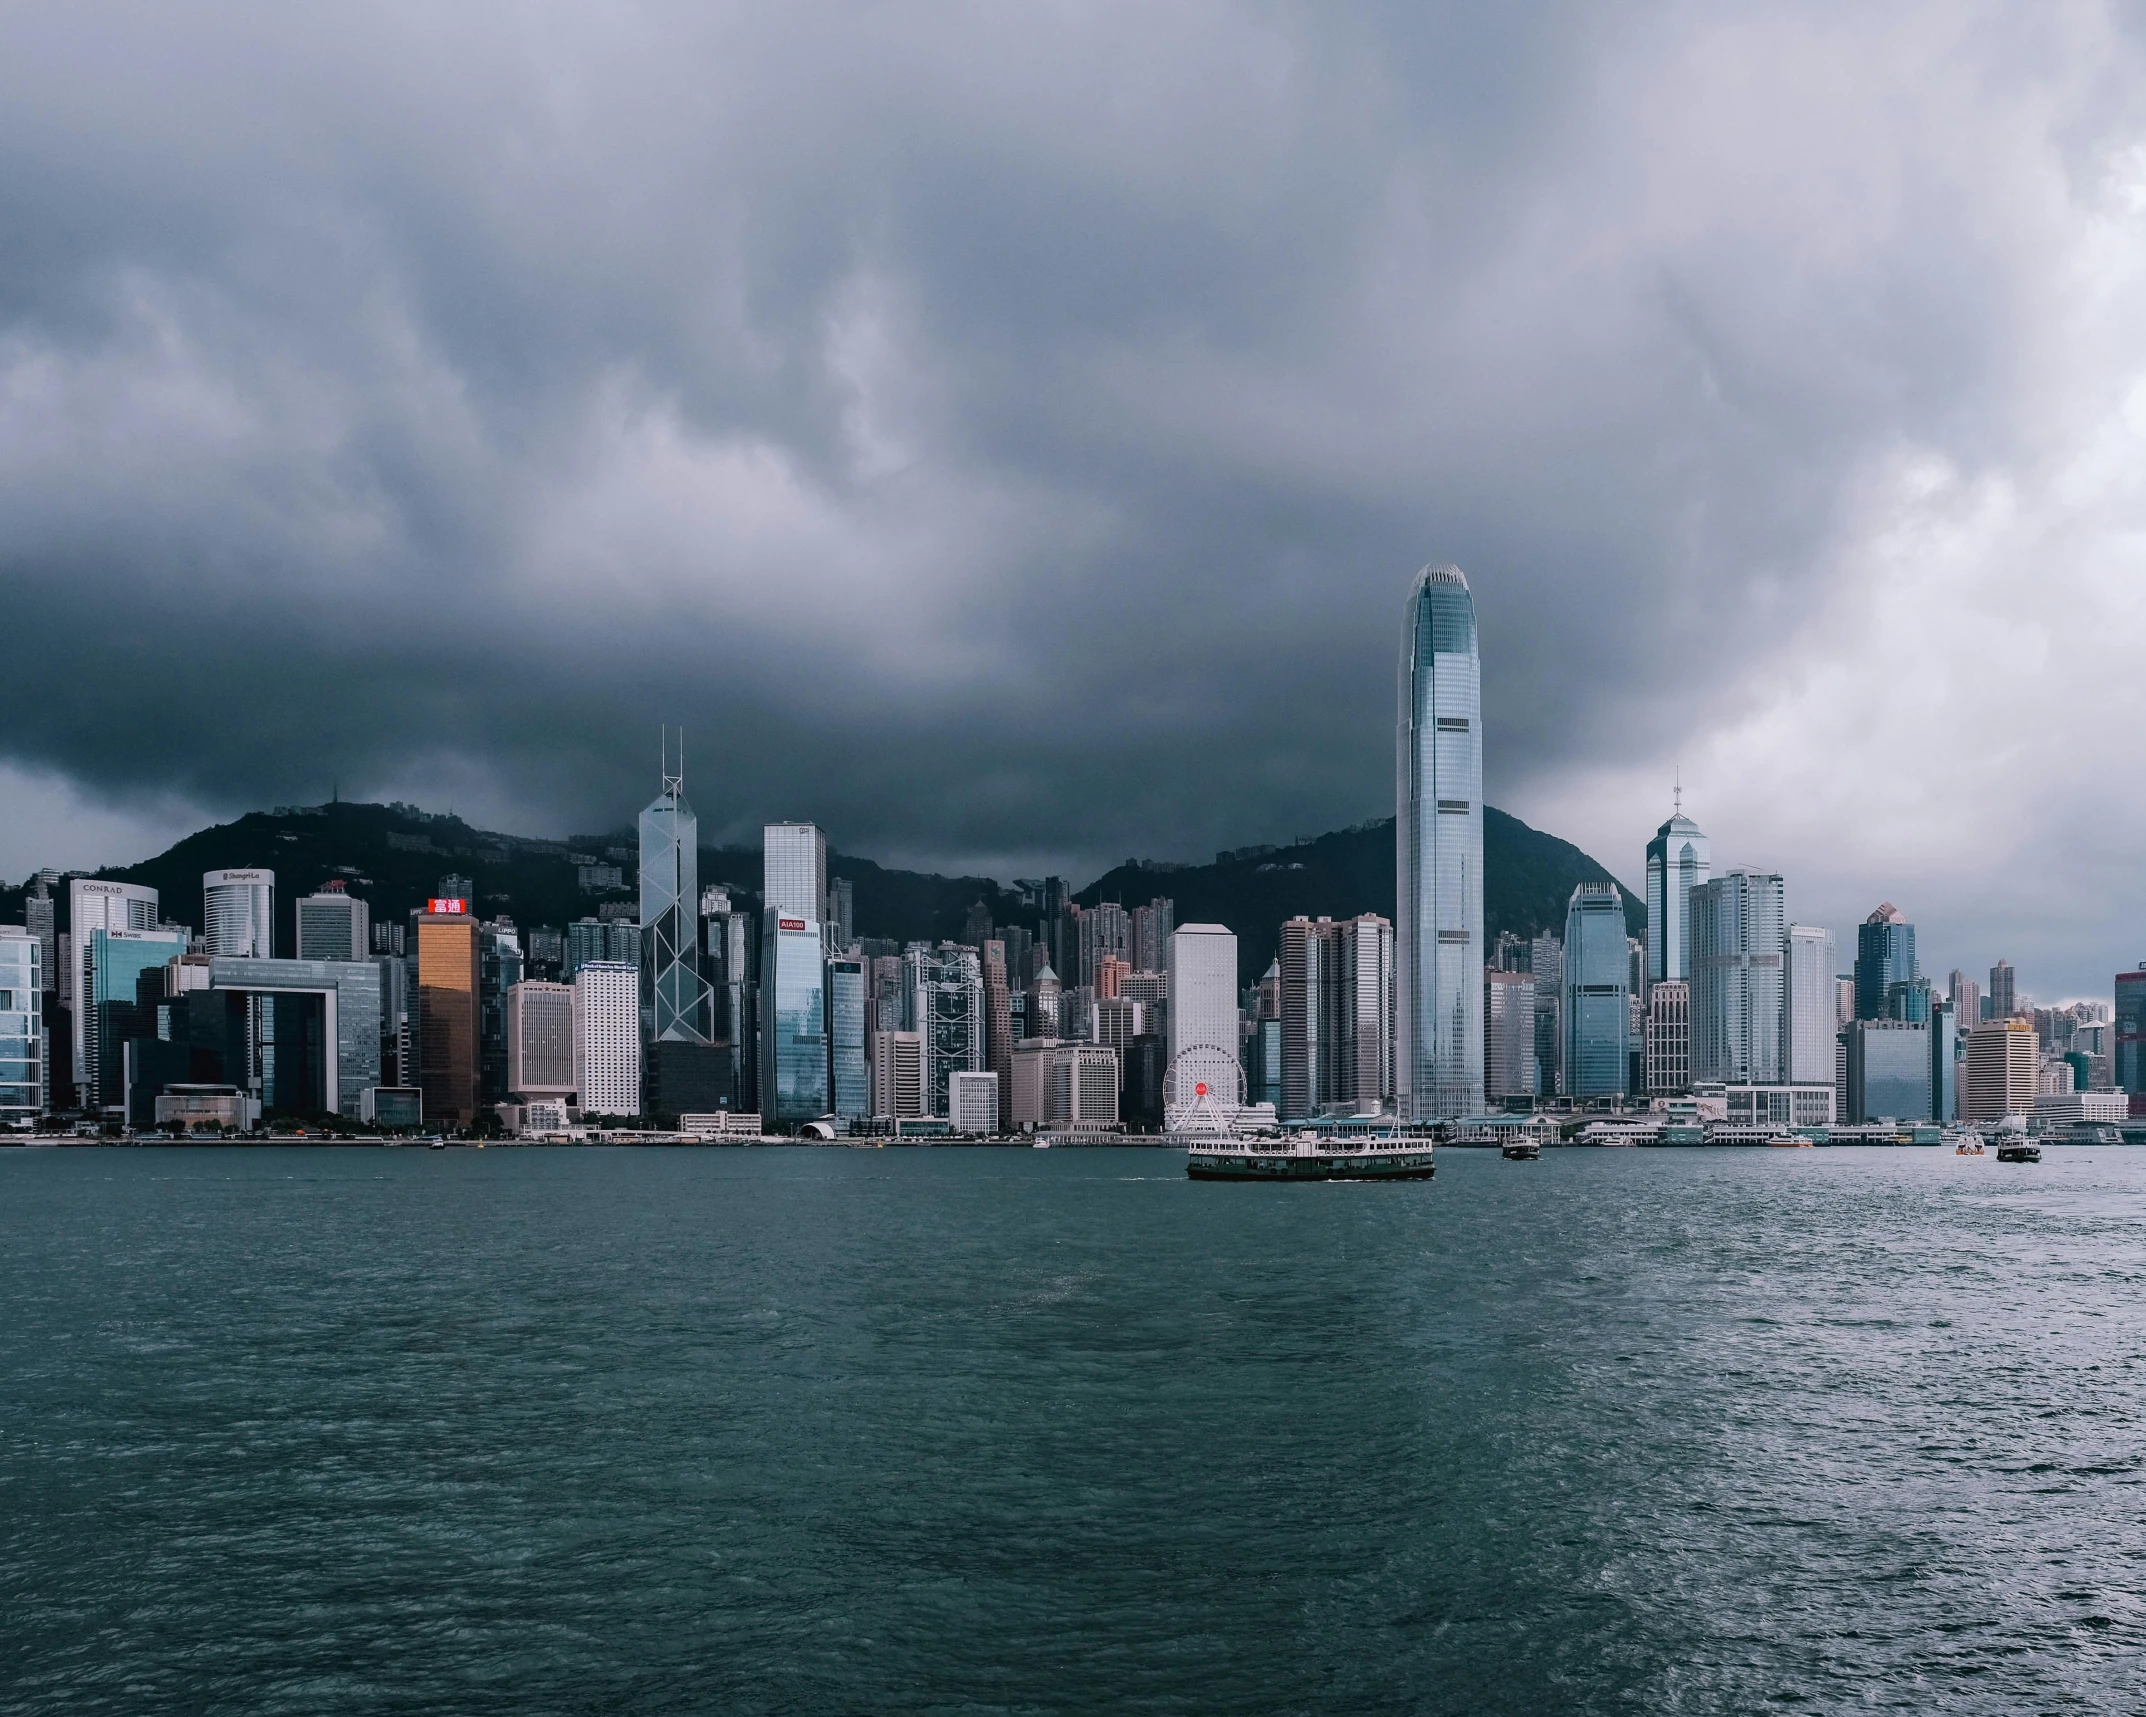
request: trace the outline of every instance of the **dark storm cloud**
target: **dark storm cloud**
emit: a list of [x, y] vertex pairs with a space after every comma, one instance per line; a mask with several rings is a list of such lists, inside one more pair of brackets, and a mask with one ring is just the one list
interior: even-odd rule
[[687, 725], [704, 822], [738, 836], [768, 815], [817, 817], [850, 849], [933, 863], [1086, 865], [1328, 827], [1390, 806], [1393, 636], [1409, 574], [1433, 556], [1468, 568], [1482, 609], [1493, 796], [1560, 769], [1659, 753], [1700, 704], [1734, 715], [1761, 663], [1805, 638], [1840, 571], [1841, 495], [1899, 444], [1940, 445], [1969, 469], [2005, 460], [2035, 274], [2033, 212], [1984, 176], [1969, 130], [1989, 108], [2060, 86], [2052, 155], [2088, 164], [2117, 140], [2136, 52], [2095, 13], [1651, 8], [975, 8], [49, 9], [9, 23], [0, 74], [0, 573], [26, 653], [7, 756], [115, 794], [175, 791], [218, 809], [326, 794], [458, 791], [526, 828], [589, 827], [645, 796], [656, 724]]

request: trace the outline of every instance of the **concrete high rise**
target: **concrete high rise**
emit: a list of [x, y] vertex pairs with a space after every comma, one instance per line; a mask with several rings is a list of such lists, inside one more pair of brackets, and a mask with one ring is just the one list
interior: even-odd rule
[[1282, 1071], [1279, 1113], [1284, 1120], [1308, 1119], [1334, 1106], [1381, 1109], [1393, 1098], [1392, 1018], [1393, 936], [1391, 923], [1375, 914], [1347, 920], [1293, 918], [1281, 926], [1278, 993]]
[[1475, 612], [1466, 579], [1454, 565], [1433, 565], [1418, 574], [1406, 605], [1399, 665], [1397, 743], [1396, 1104], [1403, 1120], [1432, 1121], [1478, 1112], [1483, 1106], [1483, 987], [1484, 955], [1482, 763], [1479, 660]]
[[574, 987], [540, 980], [524, 980], [508, 987], [505, 1000], [507, 1083], [510, 1094], [516, 1102], [550, 1099], [573, 1100], [575, 1089]]
[[1982, 986], [1956, 967], [1948, 977], [1948, 998], [1951, 1002], [1957, 1027], [1963, 1032], [1970, 1029], [1981, 1021]]
[[1672, 817], [1662, 824], [1646, 848], [1646, 984], [1691, 978], [1690, 896], [1693, 890], [1710, 880], [1710, 846], [1707, 838], [1694, 822], [1682, 814], [1680, 787]]
[[204, 949], [210, 956], [264, 959], [273, 957], [273, 912], [275, 872], [264, 869], [222, 869], [204, 873]]
[[31, 884], [25, 899], [25, 929], [41, 943], [40, 972], [43, 991], [51, 994], [57, 986], [58, 959], [56, 927], [56, 904], [50, 893], [47, 875], [41, 874]]
[[368, 903], [349, 894], [345, 884], [339, 879], [326, 882], [316, 894], [300, 898], [295, 904], [295, 957], [304, 960], [350, 961], [371, 958], [371, 933]]
[[1692, 1076], [1695, 1081], [1772, 1084], [1781, 1082], [1784, 1031], [1782, 965], [1786, 933], [1785, 890], [1780, 875], [1737, 867], [1697, 888], [1691, 898], [1692, 952]]
[[1096, 987], [1099, 963], [1106, 957], [1120, 959], [1131, 969], [1132, 919], [1122, 906], [1114, 902], [1102, 902], [1080, 913], [1078, 938], [1078, 984], [1083, 987]]
[[2039, 1049], [2031, 1023], [2015, 1017], [2000, 1017], [1976, 1026], [1966, 1034], [1966, 1052], [1959, 1102], [1962, 1119], [1985, 1123], [2031, 1112], [2038, 1089]]
[[1131, 963], [1136, 971], [1160, 972], [1166, 969], [1170, 938], [1175, 931], [1174, 900], [1157, 896], [1147, 904], [1132, 909], [1132, 942]]
[[1007, 946], [1003, 939], [991, 938], [983, 943], [981, 967], [984, 990], [985, 1024], [985, 1069], [998, 1077], [997, 1115], [1011, 1114], [1012, 994], [1007, 965]]
[[1781, 1076], [1787, 1083], [1828, 1083], [1833, 1079], [1836, 1041], [1837, 984], [1833, 972], [1835, 947], [1831, 931], [1819, 927], [1789, 925], [1784, 947], [1783, 1043], [1781, 1057]]
[[1243, 1074], [1239, 1051], [1236, 935], [1216, 923], [1180, 925], [1171, 938], [1168, 1014], [1169, 1069], [1165, 1096], [1166, 1126], [1175, 1131], [1182, 1123], [1233, 1127], [1242, 1100]]
[[2014, 969], [2008, 961], [2000, 958], [1991, 969], [1989, 994], [1991, 1005], [1991, 1018], [1999, 1021], [2011, 1018], [2020, 1012], [2016, 991]]
[[914, 1031], [880, 1030], [872, 1033], [870, 1066], [872, 1115], [879, 1118], [920, 1118], [924, 1115], [922, 1038]]
[[589, 961], [576, 970], [573, 985], [574, 1081], [584, 1115], [637, 1116], [642, 1110], [642, 1048], [639, 1012], [640, 967], [622, 962]]
[[826, 851], [825, 836], [811, 823], [774, 823], [763, 826], [763, 909], [805, 919], [817, 925], [827, 900]]
[[1675, 1095], [1688, 1091], [1692, 1084], [1690, 983], [1680, 979], [1663, 979], [1653, 984], [1647, 994], [1644, 1034], [1643, 1075], [1646, 1092], [1651, 1096]]

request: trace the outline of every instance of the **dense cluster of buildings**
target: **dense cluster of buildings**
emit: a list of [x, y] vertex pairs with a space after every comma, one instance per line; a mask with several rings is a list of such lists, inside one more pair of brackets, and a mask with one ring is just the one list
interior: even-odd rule
[[2146, 968], [2118, 975], [2114, 1003], [2035, 1009], [1999, 960], [1986, 989], [1956, 970], [1941, 994], [1917, 964], [1914, 926], [1888, 902], [1858, 927], [1852, 971], [1838, 972], [1832, 932], [1791, 921], [1781, 875], [1739, 866], [1714, 874], [1707, 837], [1679, 805], [1646, 848], [1645, 938], [1629, 936], [1623, 895], [1609, 881], [1576, 888], [1559, 932], [1485, 942], [1479, 661], [1473, 600], [1458, 568], [1421, 572], [1406, 604], [1398, 680], [1395, 917], [1291, 918], [1260, 980], [1240, 988], [1236, 935], [1220, 924], [1177, 924], [1172, 900], [1078, 905], [1061, 877], [1016, 883], [1017, 922], [998, 924], [979, 901], [958, 941], [896, 943], [856, 934], [850, 883], [829, 877], [824, 835], [808, 822], [765, 826], [759, 901], [699, 883], [697, 818], [667, 765], [631, 850], [575, 856], [585, 888], [619, 888], [637, 859], [638, 895], [560, 929], [479, 917], [472, 880], [450, 875], [406, 922], [381, 922], [338, 880], [292, 903], [290, 956], [276, 957], [277, 879], [270, 869], [218, 869], [203, 876], [199, 931], [169, 919], [154, 888], [48, 872], [30, 888], [24, 926], [0, 926], [0, 1124], [60, 1111], [142, 1127], [250, 1127], [266, 1115], [531, 1132], [641, 1117], [706, 1133], [855, 1134], [1235, 1130], [1373, 1119], [1446, 1124], [1498, 1111], [1655, 1109], [1780, 1127], [2005, 1117], [2094, 1123], [2146, 1112]]

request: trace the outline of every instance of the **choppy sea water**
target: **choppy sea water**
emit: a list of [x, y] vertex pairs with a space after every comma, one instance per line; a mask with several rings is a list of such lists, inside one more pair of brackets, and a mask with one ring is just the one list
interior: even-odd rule
[[1174, 1153], [941, 1150], [37, 1150], [0, 1152], [0, 1711], [1290, 1712], [2140, 1711], [2146, 1700], [2146, 1151], [2052, 1149], [2038, 1168], [1904, 1151], [1555, 1151], [1535, 1165], [1453, 1150], [1432, 1184], [1351, 1187], [1190, 1185]]

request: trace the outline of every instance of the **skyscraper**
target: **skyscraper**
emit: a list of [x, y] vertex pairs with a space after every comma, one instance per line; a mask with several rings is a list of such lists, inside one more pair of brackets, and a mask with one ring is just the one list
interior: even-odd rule
[[2114, 999], [2111, 1042], [2113, 1084], [2130, 1095], [2129, 1109], [2132, 1116], [2146, 1115], [2146, 962], [2139, 967], [2113, 975]]
[[1161, 972], [1167, 964], [1170, 937], [1174, 932], [1174, 900], [1157, 896], [1146, 905], [1133, 908], [1131, 913], [1132, 931], [1131, 962], [1136, 971]]
[[859, 957], [840, 955], [827, 961], [826, 994], [828, 1022], [830, 1110], [844, 1120], [860, 1120], [869, 1117], [871, 1100], [867, 1049], [868, 1021], [866, 963]]
[[464, 1126], [474, 1122], [480, 1098], [481, 995], [479, 925], [473, 914], [462, 912], [416, 914], [418, 1031], [417, 1072], [425, 1120]]
[[1956, 1029], [1965, 1032], [1981, 1021], [1982, 986], [1968, 977], [1963, 970], [1955, 968], [1948, 977], [1948, 996], [1953, 1008]]
[[934, 947], [918, 942], [905, 950], [904, 961], [908, 992], [907, 1014], [922, 1038], [924, 1095], [929, 1115], [948, 1117], [951, 1073], [987, 1071], [984, 987], [980, 959], [974, 949], [947, 942]]
[[2001, 957], [1991, 969], [1989, 992], [1992, 1018], [2001, 1021], [2012, 1017], [2020, 1011], [2016, 994], [2014, 967]]
[[642, 1108], [642, 1064], [638, 1001], [640, 968], [624, 962], [589, 961], [576, 970], [573, 985], [574, 1081], [584, 1115], [637, 1116]]
[[983, 944], [981, 964], [985, 1007], [985, 1068], [997, 1076], [1000, 1087], [996, 1114], [1011, 1114], [1012, 997], [1007, 964], [1007, 948], [1004, 940], [992, 937]]
[[1889, 993], [1893, 983], [1912, 979], [1918, 974], [1914, 928], [1890, 901], [1880, 904], [1858, 929], [1854, 982], [1855, 1017], [1860, 1020], [1887, 1018]]
[[827, 897], [825, 836], [811, 823], [774, 823], [763, 826], [763, 909], [806, 919], [817, 925]]
[[2031, 1111], [2037, 1091], [2038, 1046], [2030, 1023], [2016, 1018], [2002, 1017], [1977, 1025], [1967, 1033], [1965, 1066], [1959, 1105], [1962, 1118], [1972, 1121], [1993, 1121]]
[[315, 894], [300, 898], [295, 904], [295, 950], [298, 959], [348, 961], [371, 957], [370, 915], [366, 902], [350, 895], [340, 878], [325, 883]]
[[1278, 988], [1282, 1073], [1279, 1115], [1286, 1120], [1307, 1119], [1334, 1105], [1382, 1106], [1393, 1096], [1391, 1043], [1392, 927], [1383, 917], [1367, 915], [1348, 920], [1293, 918], [1281, 926]]
[[1694, 890], [1691, 899], [1692, 1075], [1694, 1082], [1780, 1083], [1784, 1031], [1782, 965], [1786, 927], [1784, 882], [1778, 874], [1737, 867]]
[[1097, 987], [1097, 967], [1102, 958], [1111, 957], [1126, 961], [1129, 968], [1132, 939], [1132, 920], [1121, 904], [1114, 902], [1102, 902], [1083, 911], [1079, 919], [1078, 952], [1079, 962], [1077, 983], [1083, 987]]
[[76, 1106], [92, 1107], [96, 1072], [91, 1048], [94, 1010], [93, 939], [96, 930], [152, 931], [157, 928], [159, 916], [158, 890], [139, 885], [72, 877], [68, 883], [69, 926], [65, 962], [58, 981], [58, 1000], [69, 1009], [70, 1062]]
[[831, 1113], [823, 935], [817, 915], [825, 908], [826, 888], [825, 838], [813, 824], [779, 823], [764, 827], [763, 868], [763, 924], [758, 1015], [760, 1111], [769, 1127], [791, 1127]]
[[1688, 980], [1662, 979], [1651, 986], [1646, 999], [1643, 1079], [1649, 1095], [1675, 1095], [1691, 1089], [1691, 988]]
[[213, 957], [236, 957], [264, 959], [273, 957], [273, 910], [275, 872], [264, 869], [222, 869], [203, 874], [205, 951]]
[[641, 1029], [645, 1041], [711, 1045], [711, 992], [701, 970], [697, 857], [697, 817], [682, 793], [682, 760], [679, 775], [663, 769], [658, 796], [641, 812], [638, 825], [642, 981], [640, 989]]
[[1528, 967], [1535, 979], [1536, 1031], [1536, 1056], [1539, 1094], [1550, 1096], [1565, 1091], [1563, 1076], [1563, 942], [1559, 935], [1545, 932], [1531, 939]]
[[47, 874], [41, 874], [32, 882], [25, 899], [25, 929], [40, 942], [40, 972], [43, 991], [49, 994], [55, 990], [58, 972], [55, 903], [50, 895]]
[[1564, 1054], [1565, 1094], [1578, 1099], [1623, 1095], [1628, 1087], [1629, 963], [1622, 894], [1613, 884], [1578, 884], [1569, 900], [1564, 941]]
[[1822, 1084], [1833, 1080], [1837, 1031], [1837, 982], [1833, 974], [1834, 940], [1831, 931], [1819, 927], [1792, 925], [1788, 927], [1784, 951], [1784, 977], [1782, 1077], [1786, 1082]]
[[46, 1071], [42, 1025], [42, 969], [44, 952], [40, 936], [32, 929], [0, 924], [0, 1122], [30, 1122], [44, 1111]]
[[1166, 1126], [1174, 1130], [1187, 1121], [1211, 1122], [1224, 1127], [1235, 1124], [1243, 1082], [1239, 1045], [1237, 982], [1237, 938], [1226, 927], [1215, 924], [1188, 924], [1175, 929], [1171, 943], [1168, 1008], [1169, 1064], [1165, 1092]]
[[1486, 1096], [1493, 1101], [1509, 1097], [1535, 1095], [1537, 1088], [1534, 982], [1533, 973], [1501, 970], [1486, 971], [1485, 1036], [1486, 1060]]
[[1682, 813], [1680, 787], [1671, 819], [1662, 824], [1646, 848], [1646, 983], [1690, 978], [1690, 900], [1692, 890], [1710, 880], [1710, 849], [1708, 839], [1693, 821]]
[[507, 1086], [514, 1100], [574, 1099], [574, 988], [569, 985], [538, 980], [523, 980], [506, 991]]
[[[1483, 1107], [1483, 821], [1481, 791], [1480, 674], [1475, 614], [1466, 579], [1454, 565], [1433, 565], [1419, 572], [1406, 605], [1399, 668], [1397, 748], [1396, 1102], [1401, 1118], [1426, 1122], [1477, 1112]], [[1621, 1072], [1625, 1018], [1620, 1004], [1617, 1031]], [[1620, 927], [1616, 952], [1623, 963], [1623, 934]]]

